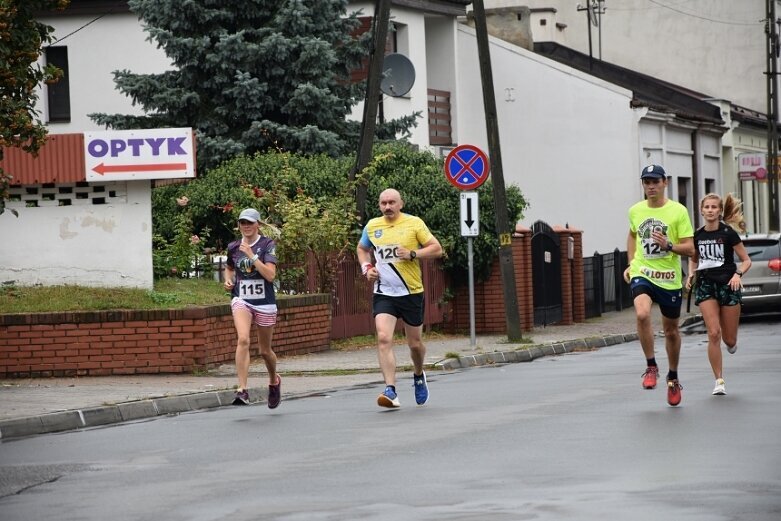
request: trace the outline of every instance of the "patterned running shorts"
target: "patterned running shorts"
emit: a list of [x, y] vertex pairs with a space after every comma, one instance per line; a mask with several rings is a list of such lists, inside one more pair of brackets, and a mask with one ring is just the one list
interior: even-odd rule
[[741, 290], [732, 290], [728, 284], [721, 284], [705, 279], [697, 281], [695, 293], [695, 302], [698, 306], [702, 302], [709, 299], [714, 299], [718, 302], [720, 306], [734, 306], [742, 303], [742, 294]]

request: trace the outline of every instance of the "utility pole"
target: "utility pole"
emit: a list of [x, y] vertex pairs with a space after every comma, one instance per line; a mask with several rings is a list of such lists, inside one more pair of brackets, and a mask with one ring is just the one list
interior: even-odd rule
[[[358, 153], [355, 166], [348, 177], [352, 181], [367, 166], [371, 158], [374, 137], [379, 104], [381, 75], [384, 58], [390, 14], [390, 0], [379, 0], [375, 9], [373, 33], [373, 45], [369, 60], [369, 67], [360, 138]], [[363, 224], [365, 218], [367, 190], [365, 183], [359, 183], [356, 189], [356, 204], [358, 217]]]
[[767, 56], [767, 101], [768, 107], [767, 114], [768, 126], [767, 149], [768, 185], [769, 207], [769, 232], [775, 232], [781, 231], [781, 223], [779, 219], [778, 174], [779, 161], [778, 156], [778, 94], [777, 90], [779, 46], [775, 5], [777, 0], [766, 0], [766, 14]]
[[486, 124], [495, 207], [495, 223], [500, 242], [499, 256], [504, 299], [508, 340], [513, 341], [522, 340], [516, 290], [516, 285], [511, 242], [511, 232], [508, 221], [506, 196], [502, 165], [497, 113], [491, 64], [486, 17], [483, 0], [472, 1], [474, 13]]
[[588, 36], [589, 58], [589, 70], [593, 69], [593, 51], [592, 38], [591, 23], [592, 11], [591, 0], [586, 0], [586, 5], [584, 8], [581, 4], [577, 4], [576, 11], [586, 11], [586, 17]]

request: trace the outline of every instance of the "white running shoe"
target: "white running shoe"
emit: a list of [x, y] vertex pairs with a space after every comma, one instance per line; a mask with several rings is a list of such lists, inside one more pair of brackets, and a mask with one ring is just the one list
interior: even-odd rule
[[730, 354], [734, 354], [737, 350], [737, 342], [736, 344], [732, 346], [728, 346], [727, 344], [727, 350]]
[[722, 380], [721, 378], [716, 380], [715, 386], [712, 393], [714, 395], [726, 395], [725, 383], [723, 379]]

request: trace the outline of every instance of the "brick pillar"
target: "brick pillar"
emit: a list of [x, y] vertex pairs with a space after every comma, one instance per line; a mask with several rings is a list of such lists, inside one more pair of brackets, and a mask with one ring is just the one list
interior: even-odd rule
[[[553, 230], [558, 234], [560, 241], [562, 316], [561, 325], [570, 325], [576, 322], [583, 322], [585, 318], [585, 297], [582, 251], [582, 231], [558, 226], [554, 226]], [[569, 257], [569, 242], [572, 242], [572, 258]]]
[[528, 332], [534, 328], [534, 313], [532, 268], [531, 229], [517, 224], [513, 236], [513, 256], [516, 284], [517, 298], [521, 323], [521, 329]]
[[574, 239], [573, 277], [573, 317], [575, 322], [585, 322], [585, 289], [582, 242], [582, 231], [577, 230], [573, 230], [572, 235]]

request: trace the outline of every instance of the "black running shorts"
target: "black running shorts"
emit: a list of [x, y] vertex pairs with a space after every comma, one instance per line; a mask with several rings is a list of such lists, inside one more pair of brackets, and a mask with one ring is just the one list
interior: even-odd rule
[[394, 297], [378, 294], [374, 294], [373, 299], [373, 316], [380, 314], [389, 314], [402, 319], [407, 325], [415, 327], [422, 325], [424, 318], [424, 293], [414, 294]]

